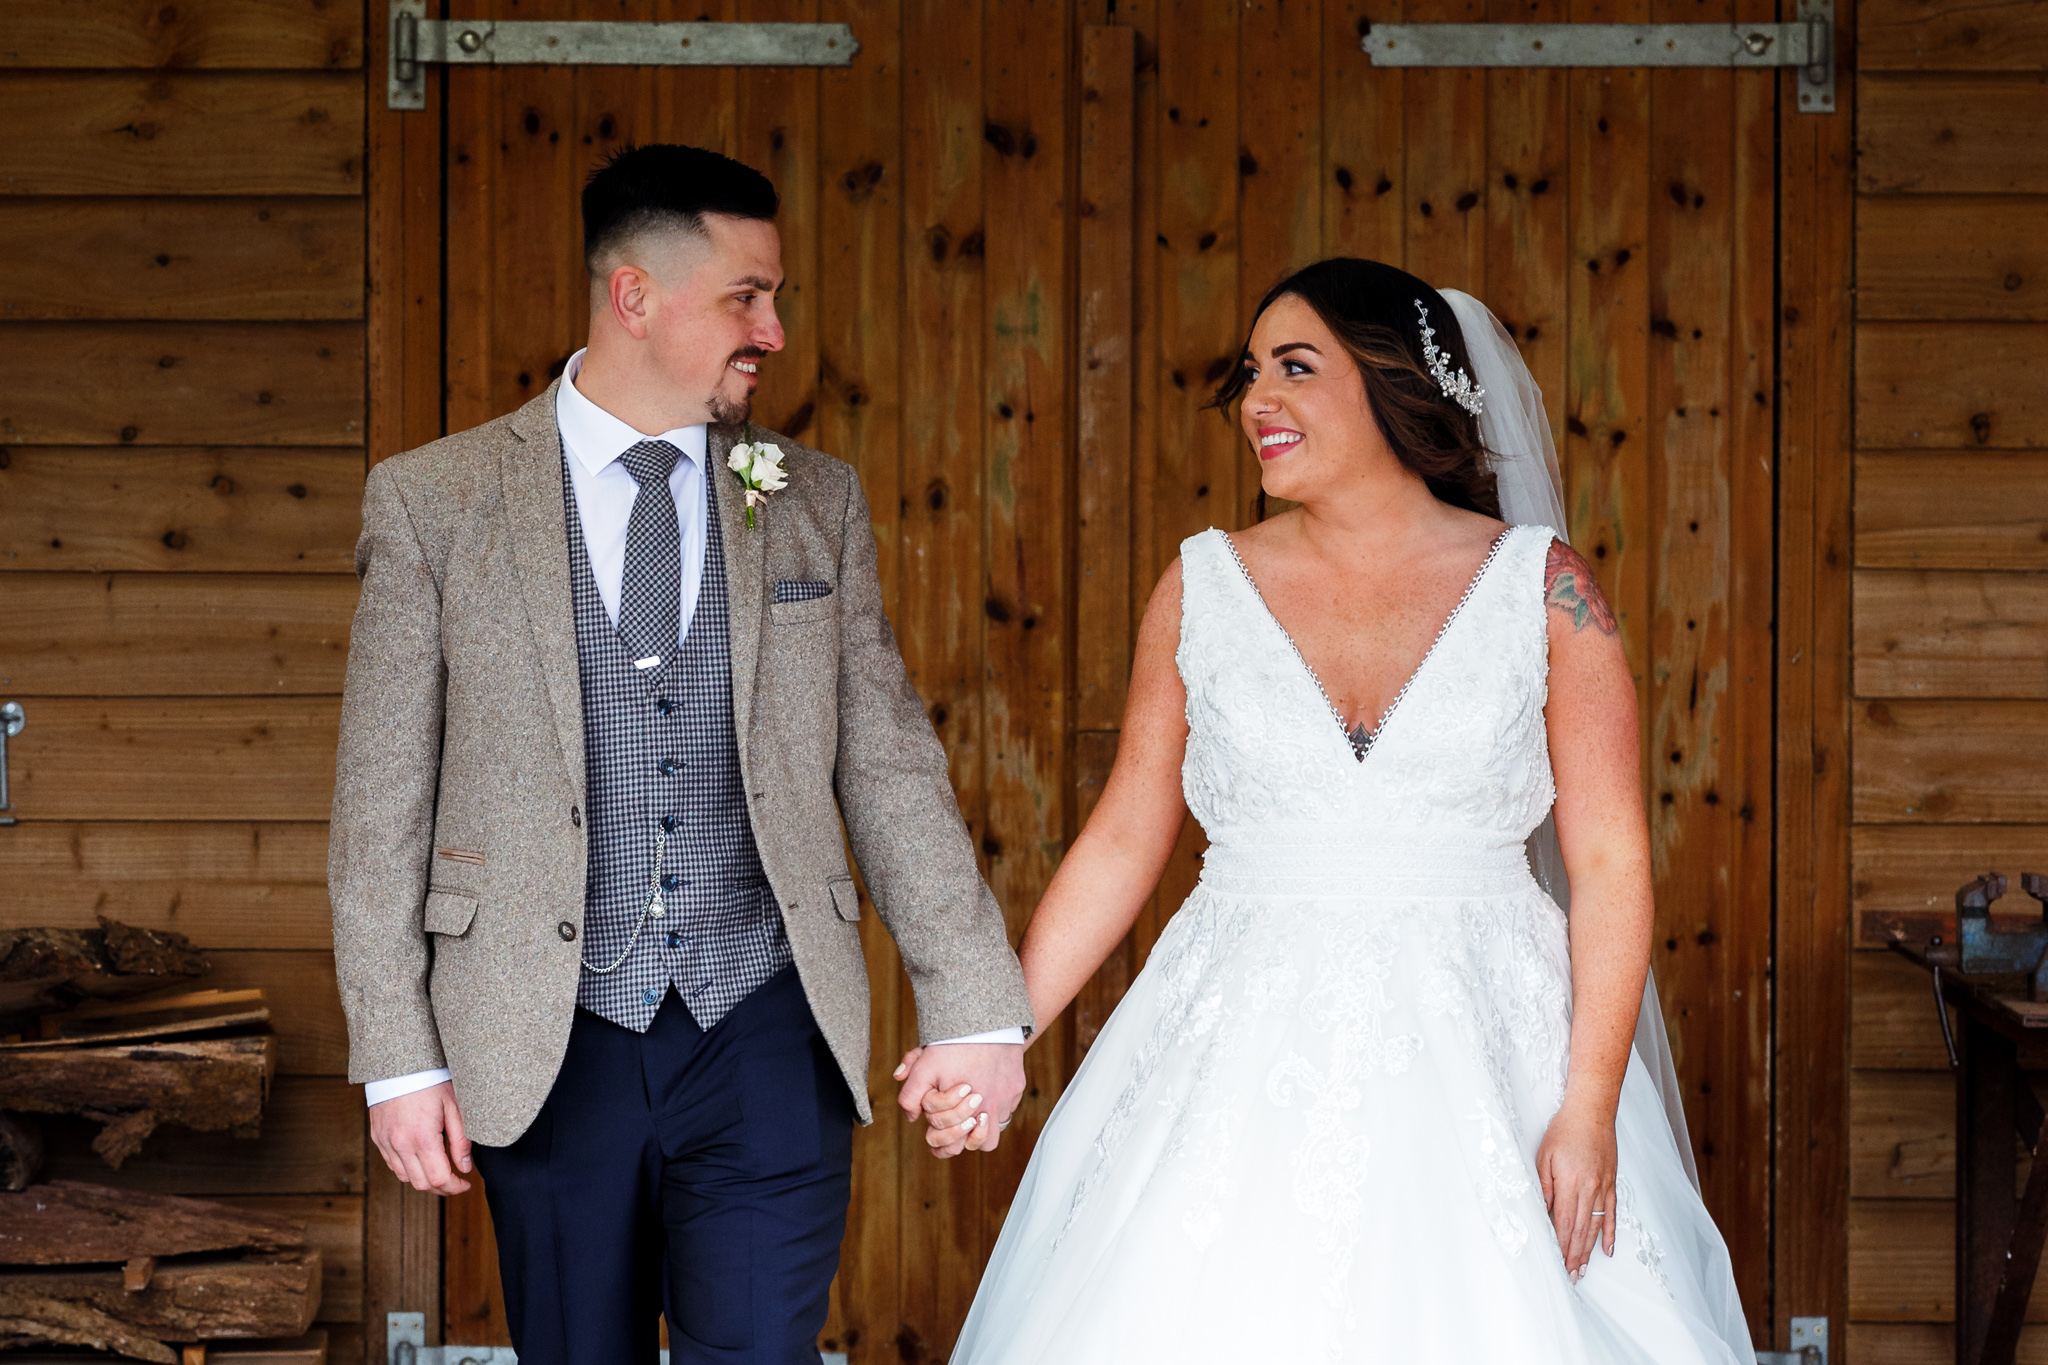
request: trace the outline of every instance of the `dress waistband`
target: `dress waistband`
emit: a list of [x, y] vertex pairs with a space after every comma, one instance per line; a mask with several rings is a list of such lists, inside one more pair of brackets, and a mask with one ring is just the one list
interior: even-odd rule
[[1216, 842], [1205, 854], [1201, 885], [1231, 895], [1325, 895], [1352, 898], [1455, 898], [1512, 894], [1536, 887], [1524, 845], [1382, 843], [1332, 838], [1310, 842], [1250, 841], [1239, 838]]

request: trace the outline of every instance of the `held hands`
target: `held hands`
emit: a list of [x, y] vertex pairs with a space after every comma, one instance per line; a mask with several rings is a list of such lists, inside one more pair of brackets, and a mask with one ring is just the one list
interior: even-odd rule
[[1601, 1114], [1596, 1104], [1576, 1103], [1570, 1094], [1553, 1118], [1538, 1149], [1536, 1161], [1541, 1187], [1568, 1273], [1576, 1280], [1588, 1265], [1596, 1244], [1611, 1258], [1615, 1243], [1617, 1150], [1611, 1102]]
[[1023, 1044], [951, 1044], [912, 1049], [893, 1074], [902, 1084], [897, 1101], [909, 1121], [927, 1119], [926, 1141], [937, 1157], [948, 1158], [969, 1150], [988, 1151], [996, 1149], [1001, 1131], [1024, 1092]]
[[467, 1141], [451, 1081], [442, 1083], [375, 1104], [369, 1109], [371, 1138], [393, 1173], [419, 1191], [451, 1195], [467, 1192], [471, 1184], [454, 1173], [471, 1171], [471, 1144]]

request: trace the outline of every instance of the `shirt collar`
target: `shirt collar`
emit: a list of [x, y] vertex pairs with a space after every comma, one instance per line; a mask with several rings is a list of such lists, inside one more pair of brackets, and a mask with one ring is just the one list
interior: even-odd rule
[[635, 444], [651, 439], [664, 440], [678, 447], [684, 456], [702, 468], [707, 449], [708, 427], [700, 424], [673, 429], [651, 438], [605, 410], [581, 393], [574, 382], [581, 369], [586, 350], [579, 350], [567, 361], [557, 393], [556, 413], [558, 426], [566, 450], [588, 474], [597, 474]]

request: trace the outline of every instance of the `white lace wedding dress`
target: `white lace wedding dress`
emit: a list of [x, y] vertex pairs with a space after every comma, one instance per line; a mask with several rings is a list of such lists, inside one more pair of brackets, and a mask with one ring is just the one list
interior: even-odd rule
[[1388, 716], [1360, 762], [1307, 668], [1218, 530], [1185, 541], [1179, 670], [1188, 694], [1184, 794], [1211, 841], [1201, 877], [1062, 1097], [1034, 1152], [952, 1360], [954, 1365], [1189, 1365], [1199, 1362], [1366, 1361], [1403, 1365], [1754, 1364], [1724, 1244], [1687, 1176], [1655, 1085], [1633, 1052], [1619, 1105], [1617, 1247], [1569, 1279], [1542, 1202], [1533, 1157], [1565, 1089], [1570, 1023], [1570, 967], [1565, 917], [1532, 877], [1523, 845], [1554, 800], [1544, 720], [1548, 653], [1543, 581], [1550, 531], [1531, 525], [1507, 531]]

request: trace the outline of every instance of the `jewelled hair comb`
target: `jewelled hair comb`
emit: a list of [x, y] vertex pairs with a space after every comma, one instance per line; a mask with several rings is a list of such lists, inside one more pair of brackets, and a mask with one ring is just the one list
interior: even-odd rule
[[1435, 333], [1430, 324], [1427, 309], [1418, 298], [1415, 302], [1420, 318], [1420, 329], [1424, 357], [1429, 372], [1443, 393], [1475, 417], [1481, 414], [1485, 390], [1474, 386], [1463, 368], [1454, 376], [1450, 373], [1447, 352], [1435, 345], [1433, 339]]

